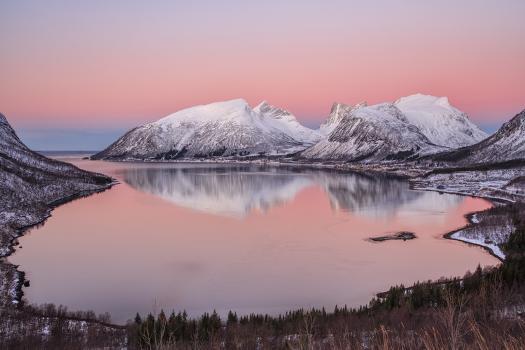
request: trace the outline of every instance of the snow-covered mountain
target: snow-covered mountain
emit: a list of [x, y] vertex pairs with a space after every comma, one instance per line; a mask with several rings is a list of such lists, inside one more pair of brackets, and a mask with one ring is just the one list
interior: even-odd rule
[[193, 107], [179, 111], [155, 122], [146, 124], [131, 130], [103, 151], [93, 156], [94, 159], [174, 159], [186, 157], [240, 156], [253, 155], [267, 155], [295, 153], [316, 142], [320, 137], [316, 131], [307, 128], [299, 124], [293, 115], [286, 111], [274, 107], [264, 102], [253, 109], [242, 98], [228, 101]]
[[435, 155], [432, 158], [438, 161], [452, 162], [462, 164], [474, 164], [494, 162], [500, 162], [520, 159], [525, 160], [525, 110], [523, 110], [500, 128], [496, 133], [484, 140], [476, 144], [451, 151]]
[[329, 116], [320, 128], [318, 132], [326, 138], [301, 153], [304, 157], [312, 159], [359, 161], [370, 162], [388, 160], [406, 160], [476, 143], [488, 136], [471, 122], [466, 114], [450, 105], [446, 97], [437, 97], [419, 94], [415, 94], [400, 99], [393, 103], [384, 103], [372, 106], [367, 106], [366, 102], [353, 106], [337, 103], [333, 105]]
[[153, 159], [164, 160], [184, 158], [201, 158], [264, 155], [283, 155], [296, 153], [305, 150], [302, 155], [310, 159], [323, 159], [361, 161], [405, 160], [473, 144], [488, 136], [471, 122], [466, 114], [451, 106], [446, 97], [437, 97], [418, 94], [402, 98], [393, 103], [385, 103], [367, 107], [366, 102], [351, 106], [340, 103], [334, 103], [328, 118], [317, 131], [302, 126], [291, 113], [263, 102], [252, 109], [245, 100], [239, 99], [188, 108], [151, 123], [132, 129], [103, 151], [93, 156], [92, 159]]
[[437, 145], [453, 148], [458, 148], [474, 144], [484, 139], [489, 136], [473, 123], [470, 120], [465, 113], [450, 105], [447, 97], [438, 97], [420, 94], [416, 94], [401, 98], [394, 103], [397, 108], [404, 114], [409, 122], [415, 126], [433, 143]]
[[339, 107], [343, 111], [336, 125], [327, 137], [303, 152], [301, 156], [311, 159], [357, 161], [371, 162], [375, 161], [412, 159], [420, 156], [443, 151], [443, 147], [435, 145], [415, 126], [411, 124], [406, 116], [393, 103], [384, 103], [367, 107], [364, 103], [353, 107]]
[[325, 137], [327, 137], [337, 126], [344, 117], [344, 116], [349, 114], [353, 109], [363, 106], [367, 106], [365, 102], [353, 106], [335, 102], [332, 106], [330, 113], [327, 119], [321, 124], [319, 129], [319, 133]]

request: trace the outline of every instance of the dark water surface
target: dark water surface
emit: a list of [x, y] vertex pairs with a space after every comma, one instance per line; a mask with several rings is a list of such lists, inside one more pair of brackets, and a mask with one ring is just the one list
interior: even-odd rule
[[[396, 284], [461, 275], [479, 265], [496, 265], [498, 261], [480, 248], [441, 238], [443, 234], [465, 224], [464, 214], [491, 206], [485, 200], [446, 194], [409, 190], [407, 182], [388, 178], [323, 171], [305, 171], [232, 165], [111, 163], [68, 157], [69, 161], [82, 168], [111, 175], [122, 182], [111, 190], [69, 203], [56, 209], [46, 224], [20, 239], [22, 247], [8, 260], [27, 273], [31, 286], [23, 289], [29, 302], [62, 304], [73, 310], [93, 310], [98, 313], [109, 312], [113, 320], [122, 323], [139, 313], [186, 310], [192, 317], [215, 310], [224, 315], [230, 309], [242, 314], [254, 312], [274, 314], [297, 308], [343, 305], [356, 306], [367, 303], [374, 294]], [[368, 242], [366, 238], [396, 231], [414, 231], [419, 238], [409, 241]]]

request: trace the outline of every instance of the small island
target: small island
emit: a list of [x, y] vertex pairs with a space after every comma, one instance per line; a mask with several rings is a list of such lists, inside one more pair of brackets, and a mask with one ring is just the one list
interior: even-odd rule
[[381, 242], [391, 240], [404, 240], [402, 241], [411, 240], [417, 238], [417, 237], [414, 233], [405, 231], [401, 231], [396, 233], [381, 236], [373, 237], [369, 238], [370, 241], [375, 242]]

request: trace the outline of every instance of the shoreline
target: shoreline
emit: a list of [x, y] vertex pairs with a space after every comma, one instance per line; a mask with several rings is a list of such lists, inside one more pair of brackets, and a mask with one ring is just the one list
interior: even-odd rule
[[19, 265], [13, 264], [7, 261], [8, 257], [12, 255], [16, 250], [15, 248], [18, 244], [18, 239], [28, 233], [32, 229], [44, 224], [52, 215], [53, 210], [64, 204], [72, 202], [76, 200], [84, 198], [94, 194], [101, 193], [112, 188], [114, 186], [120, 184], [114, 178], [112, 182], [97, 189], [86, 191], [80, 191], [73, 194], [62, 197], [46, 204], [47, 207], [39, 220], [33, 223], [16, 228], [12, 228], [14, 231], [14, 235], [7, 245], [7, 253], [0, 255], [0, 264], [1, 264], [8, 268], [12, 268], [15, 274], [14, 288], [12, 298], [11, 300], [6, 300], [6, 304], [16, 305], [16, 307], [23, 307], [24, 304], [23, 299], [24, 294], [23, 289], [25, 283], [30, 281], [26, 279], [26, 275], [25, 271], [18, 270]]
[[[455, 241], [458, 241], [468, 245], [480, 247], [496, 258], [501, 262], [505, 261], [505, 258], [497, 254], [494, 249], [487, 245], [481, 244], [458, 237], [454, 237], [453, 235], [463, 230], [470, 225], [476, 226], [481, 224], [472, 218], [485, 210], [481, 211], [476, 211], [468, 213], [464, 215], [468, 223], [464, 226], [443, 234], [443, 238]], [[428, 191], [442, 193], [453, 194], [468, 197], [483, 199], [489, 201], [494, 208], [495, 203], [504, 204], [502, 205], [516, 203], [516, 201], [509, 198], [498, 197], [482, 194], [474, 194], [468, 193], [428, 187], [415, 186], [412, 182], [409, 187], [413, 190]]]
[[[491, 202], [510, 203], [515, 202], [507, 198], [492, 197], [486, 194], [473, 194], [450, 191], [443, 189], [419, 187], [414, 185], [411, 180], [426, 176], [401, 176], [386, 169], [373, 169], [365, 167], [359, 167], [347, 166], [339, 164], [323, 164], [309, 163], [281, 162], [269, 161], [271, 162], [245, 161], [218, 161], [214, 162], [204, 161], [184, 162], [186, 161], [162, 161], [150, 162], [128, 161], [116, 161], [110, 160], [110, 162], [136, 163], [191, 164], [228, 164], [262, 166], [277, 167], [285, 167], [305, 169], [330, 170], [340, 172], [353, 172], [373, 176], [388, 176], [401, 178], [407, 181], [411, 190], [429, 191], [454, 194], [469, 197], [481, 198]], [[120, 183], [114, 179], [112, 182], [96, 190], [82, 191], [60, 198], [47, 204], [47, 208], [43, 217], [37, 222], [14, 229], [17, 235], [10, 241], [7, 254], [0, 256], [0, 263], [12, 267], [16, 273], [15, 288], [15, 294], [13, 299], [8, 301], [17, 307], [23, 307], [23, 287], [27, 280], [25, 272], [18, 270], [18, 265], [14, 265], [4, 260], [16, 251], [17, 239], [25, 235], [28, 231], [45, 223], [52, 215], [52, 211], [61, 205], [108, 190]], [[501, 262], [505, 260], [493, 252], [492, 248], [457, 238], [452, 237], [453, 234], [464, 229], [469, 224], [476, 225], [480, 223], [472, 221], [473, 216], [483, 211], [469, 212], [463, 216], [467, 219], [468, 224], [462, 227], [446, 233], [442, 235], [443, 238], [462, 242], [471, 245], [480, 247], [496, 258]], [[123, 325], [117, 324], [109, 324], [107, 325], [118, 327], [124, 327]]]
[[[442, 237], [449, 240], [461, 242], [467, 245], [479, 247], [486, 251], [491, 255], [497, 259], [502, 263], [506, 260], [495, 253], [491, 247], [485, 245], [479, 244], [456, 237], [453, 237], [454, 234], [463, 230], [466, 226], [459, 228], [444, 234]], [[478, 225], [480, 224], [471, 220], [477, 214], [482, 211], [477, 212], [471, 212], [464, 215], [470, 225]], [[480, 198], [482, 197], [477, 197]]]
[[[496, 258], [502, 263], [505, 259], [495, 253], [491, 247], [485, 245], [479, 244], [456, 237], [453, 237], [454, 234], [463, 230], [469, 225], [478, 225], [481, 223], [473, 221], [472, 217], [484, 211], [476, 211], [465, 214], [464, 216], [467, 220], [467, 225], [445, 233], [442, 237], [449, 240], [458, 241], [468, 245], [475, 246], [482, 248], [488, 252], [491, 255]], [[512, 200], [504, 198], [470, 194], [452, 191], [448, 191], [443, 189], [429, 188], [415, 187], [409, 186], [413, 190], [428, 191], [442, 193], [453, 194], [468, 197], [484, 199], [490, 202], [494, 206], [494, 202], [507, 203], [507, 204], [514, 203]]]

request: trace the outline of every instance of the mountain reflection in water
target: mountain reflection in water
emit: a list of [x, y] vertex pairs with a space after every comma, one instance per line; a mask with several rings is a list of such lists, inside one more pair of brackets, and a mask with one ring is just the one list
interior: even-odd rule
[[[408, 182], [390, 177], [376, 175], [370, 176], [354, 173], [343, 173], [338, 171], [314, 170], [301, 170], [272, 167], [242, 166], [217, 166], [201, 167], [163, 168], [131, 168], [122, 170], [122, 175], [125, 182], [135, 189], [160, 197], [182, 207], [217, 215], [235, 217], [244, 217], [254, 210], [265, 212], [271, 208], [293, 200], [299, 192], [309, 187], [316, 186], [322, 188], [327, 195], [332, 209], [376, 216], [393, 215], [399, 208], [412, 202], [417, 202], [419, 206], [436, 208], [431, 196], [428, 192], [410, 191]], [[444, 206], [455, 205], [460, 201], [460, 197], [450, 197]]]

